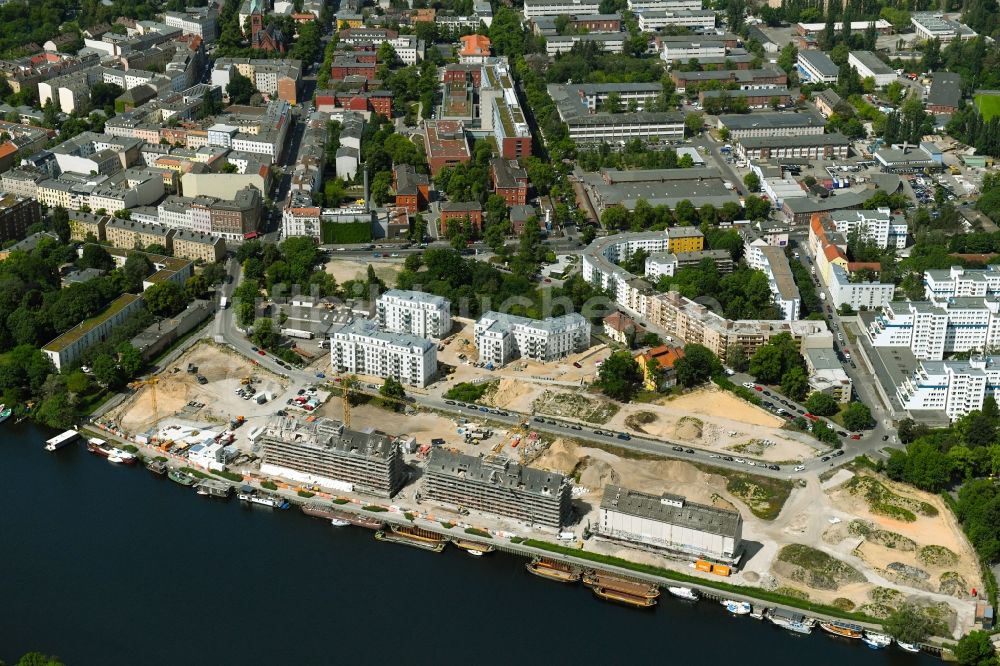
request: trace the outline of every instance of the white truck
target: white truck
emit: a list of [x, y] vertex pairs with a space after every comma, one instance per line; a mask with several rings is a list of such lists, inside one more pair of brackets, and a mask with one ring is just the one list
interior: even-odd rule
[[227, 308], [229, 304], [228, 299], [226, 296], [222, 296], [220, 300], [220, 309], [227, 309]]

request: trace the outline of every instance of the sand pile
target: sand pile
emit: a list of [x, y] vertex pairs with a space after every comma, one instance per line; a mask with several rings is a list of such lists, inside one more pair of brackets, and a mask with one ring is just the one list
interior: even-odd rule
[[689, 417], [683, 417], [678, 421], [675, 432], [677, 437], [689, 441], [701, 439], [704, 425], [700, 420]]
[[587, 488], [602, 488], [607, 485], [612, 484], [618, 485], [620, 481], [620, 476], [609, 463], [602, 460], [597, 460], [587, 456], [580, 462], [582, 469], [579, 478], [579, 484]]

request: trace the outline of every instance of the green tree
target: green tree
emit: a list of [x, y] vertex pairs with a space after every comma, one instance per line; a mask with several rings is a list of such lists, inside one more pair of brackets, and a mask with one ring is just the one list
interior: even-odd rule
[[890, 614], [883, 624], [883, 628], [898, 641], [912, 644], [919, 643], [932, 632], [932, 623], [924, 612], [917, 605], [910, 603], [905, 603]]
[[643, 376], [638, 364], [628, 351], [620, 351], [612, 354], [605, 360], [600, 369], [597, 383], [606, 395], [619, 401], [626, 402], [632, 397], [641, 385]]
[[180, 312], [185, 306], [185, 299], [183, 290], [177, 283], [171, 281], [157, 283], [145, 290], [144, 297], [148, 310], [154, 315], [160, 317], [170, 317]]
[[237, 71], [233, 70], [231, 78], [226, 88], [226, 93], [231, 103], [245, 105], [250, 103], [252, 97], [256, 91], [254, 84], [250, 79], [244, 76]]
[[370, 188], [370, 195], [373, 202], [378, 206], [382, 206], [389, 200], [392, 181], [392, 177], [391, 172], [385, 171], [381, 171], [374, 176]]
[[117, 349], [118, 357], [118, 364], [129, 378], [137, 376], [145, 363], [140, 351], [128, 342], [122, 342]]
[[759, 192], [761, 187], [761, 183], [759, 178], [755, 172], [750, 172], [744, 176], [743, 181], [747, 189], [751, 192]]
[[255, 304], [251, 301], [240, 300], [235, 307], [235, 312], [237, 324], [240, 328], [247, 328], [253, 325], [255, 318]]
[[999, 663], [996, 651], [993, 646], [989, 632], [980, 630], [975, 630], [963, 636], [959, 641], [954, 651], [955, 657], [961, 666], [995, 666]]
[[96, 244], [86, 244], [83, 248], [81, 255], [77, 262], [77, 266], [82, 269], [91, 268], [107, 271], [113, 270], [115, 266], [114, 260], [108, 252], [103, 246]]
[[125, 281], [124, 285], [125, 291], [132, 293], [141, 293], [144, 279], [153, 273], [154, 267], [152, 263], [146, 255], [138, 252], [133, 252], [128, 255], [121, 271]]
[[851, 402], [845, 409], [842, 415], [843, 424], [848, 430], [857, 431], [873, 427], [874, 423], [871, 413], [868, 407], [860, 402]]
[[828, 394], [818, 391], [810, 394], [804, 405], [809, 413], [820, 416], [831, 416], [835, 414], [839, 411], [839, 403], [835, 398]]
[[689, 388], [706, 382], [722, 372], [721, 362], [708, 348], [698, 344], [689, 344], [684, 346], [684, 355], [673, 364], [677, 380], [680, 385]]
[[271, 349], [278, 343], [278, 335], [274, 328], [272, 319], [265, 317], [254, 320], [253, 331], [251, 338], [258, 347], [265, 349]]
[[749, 364], [749, 372], [759, 381], [766, 384], [774, 384], [779, 381], [783, 374], [783, 356], [781, 352], [777, 347], [770, 345], [763, 345], [751, 358]]
[[704, 119], [702, 113], [692, 112], [685, 115], [685, 127], [686, 133], [690, 136], [696, 136], [701, 133], [704, 123]]
[[124, 383], [124, 374], [121, 369], [115, 361], [110, 355], [102, 353], [95, 357], [92, 365], [92, 369], [95, 379], [103, 385], [113, 390], [121, 387]]
[[22, 656], [15, 666], [66, 666], [58, 657], [45, 655], [39, 652], [29, 652]]
[[807, 394], [809, 388], [808, 379], [805, 372], [801, 367], [796, 366], [791, 368], [781, 376], [781, 388], [783, 393], [794, 400], [799, 401]]
[[726, 352], [726, 365], [731, 369], [738, 372], [742, 372], [747, 369], [749, 361], [745, 347], [741, 344], [735, 343], [728, 346]]
[[189, 301], [203, 296], [208, 292], [210, 285], [204, 273], [196, 273], [185, 281], [184, 290], [184, 298]]
[[399, 411], [402, 410], [403, 406], [400, 401], [404, 400], [406, 396], [405, 390], [402, 384], [394, 378], [387, 377], [379, 390], [379, 394], [388, 400], [382, 400], [383, 406]]
[[66, 243], [70, 240], [71, 230], [69, 223], [69, 216], [67, 210], [61, 206], [56, 206], [50, 213], [50, 218], [53, 230], [58, 236], [61, 243]]

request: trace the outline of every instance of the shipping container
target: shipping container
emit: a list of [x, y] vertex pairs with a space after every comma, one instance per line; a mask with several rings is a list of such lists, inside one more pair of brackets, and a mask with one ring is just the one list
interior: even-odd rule
[[698, 560], [695, 564], [695, 568], [699, 571], [708, 572], [712, 572], [712, 564], [706, 561], [702, 560]]
[[712, 573], [721, 576], [726, 577], [730, 576], [731, 572], [730, 567], [725, 565], [715, 564], [712, 568]]

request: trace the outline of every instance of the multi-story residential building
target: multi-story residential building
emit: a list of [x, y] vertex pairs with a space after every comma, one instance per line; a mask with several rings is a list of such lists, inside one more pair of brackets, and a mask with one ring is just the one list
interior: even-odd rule
[[797, 68], [803, 80], [813, 83], [837, 83], [840, 68], [823, 52], [816, 50], [800, 50], [797, 57]]
[[832, 348], [812, 348], [807, 345], [803, 345], [802, 354], [805, 361], [810, 390], [829, 394], [841, 403], [848, 403], [852, 396], [852, 380], [847, 374], [838, 355]]
[[393, 186], [395, 193], [395, 206], [405, 209], [409, 214], [415, 214], [427, 207], [429, 200], [429, 180], [426, 174], [418, 174], [412, 165], [404, 164], [394, 165], [393, 172]]
[[392, 497], [405, 485], [407, 474], [399, 443], [385, 434], [360, 432], [346, 429], [343, 423], [325, 418], [310, 421], [288, 417], [282, 417], [267, 424], [260, 440], [261, 462], [262, 473], [290, 479], [300, 483], [315, 484], [347, 492], [358, 492], [384, 497]]
[[476, 457], [441, 448], [434, 448], [427, 463], [425, 488], [428, 499], [451, 506], [478, 510], [537, 526], [556, 529], [568, 523], [571, 516], [571, 481], [561, 474], [518, 464], [503, 455]]
[[168, 26], [180, 29], [183, 34], [196, 35], [207, 43], [215, 42], [218, 32], [217, 21], [218, 13], [214, 6], [205, 8], [193, 7], [183, 12], [173, 11], [165, 11], [164, 16], [164, 23]]
[[541, 361], [553, 361], [582, 350], [588, 346], [590, 337], [590, 325], [582, 315], [575, 313], [538, 320], [492, 311], [483, 314], [475, 325], [474, 334], [480, 362], [501, 366], [518, 357]]
[[601, 537], [664, 550], [687, 557], [703, 558], [730, 563], [737, 563], [742, 555], [742, 518], [738, 511], [694, 503], [681, 496], [667, 493], [657, 496], [609, 484], [604, 491], [595, 532]]
[[38, 184], [48, 178], [47, 174], [37, 171], [18, 168], [14, 168], [3, 173], [0, 177], [0, 189], [5, 192], [17, 196], [28, 198], [37, 198], [37, 194]]
[[521, 167], [517, 160], [510, 160], [503, 158], [494, 158], [490, 164], [495, 194], [504, 198], [508, 207], [519, 205], [526, 205], [529, 186], [529, 181], [526, 170]]
[[801, 297], [797, 286], [792, 275], [788, 260], [782, 248], [771, 246], [760, 247], [761, 265], [754, 267], [764, 272], [767, 277], [774, 302], [785, 321], [795, 321], [799, 319], [801, 308]]
[[943, 303], [953, 297], [982, 297], [1000, 295], [1000, 266], [991, 264], [982, 269], [970, 269], [954, 266], [949, 269], [933, 269], [925, 271], [924, 275], [925, 293], [927, 299], [935, 303]]
[[82, 241], [86, 240], [89, 235], [98, 241], [102, 241], [106, 240], [106, 224], [112, 218], [107, 215], [100, 215], [84, 212], [75, 212], [69, 214], [70, 240]]
[[176, 257], [208, 263], [222, 261], [226, 255], [226, 241], [221, 237], [185, 229], [181, 229], [176, 231], [172, 238], [173, 254]]
[[699, 228], [687, 226], [676, 226], [666, 229], [667, 244], [666, 251], [672, 253], [676, 254], [692, 252], [701, 252], [704, 248], [704, 235]]
[[846, 236], [857, 234], [860, 240], [873, 244], [882, 249], [892, 248], [899, 249], [905, 248], [908, 234], [907, 222], [901, 214], [893, 214], [889, 208], [880, 208], [872, 210], [854, 210], [838, 211], [831, 213], [830, 220], [838, 232]]
[[897, 76], [894, 70], [883, 62], [876, 54], [870, 51], [851, 51], [848, 57], [848, 63], [855, 68], [862, 79], [869, 78], [874, 79], [876, 87], [884, 87], [897, 80]]
[[0, 194], [0, 245], [25, 238], [29, 226], [41, 221], [41, 209], [38, 201], [9, 194]]
[[974, 356], [967, 360], [925, 360], [918, 362], [912, 372], [904, 375], [895, 389], [895, 396], [906, 411], [935, 411], [944, 412], [950, 420], [954, 421], [973, 411], [981, 410], [986, 397], [995, 396], [1000, 383], [1000, 356]]
[[110, 218], [105, 227], [107, 241], [115, 248], [128, 249], [143, 249], [151, 245], [162, 245], [168, 252], [172, 252], [172, 243], [175, 229], [163, 226], [143, 223], [127, 219]]
[[703, 0], [628, 0], [628, 6], [629, 10], [636, 14], [641, 14], [645, 12], [658, 11], [698, 11], [703, 9]]
[[379, 329], [377, 321], [360, 319], [355, 319], [331, 331], [331, 365], [347, 373], [369, 375], [386, 378], [391, 377], [404, 384], [420, 387], [426, 386], [437, 373], [437, 345], [430, 340], [407, 334], [386, 332]]
[[868, 339], [873, 347], [899, 346], [908, 348], [919, 360], [942, 360], [946, 354], [989, 351], [1000, 347], [1000, 303], [995, 296], [982, 297], [953, 297], [939, 304], [927, 301], [892, 301], [877, 311], [860, 313]]
[[703, 38], [686, 36], [677, 37], [662, 37], [660, 41], [662, 45], [662, 50], [660, 54], [661, 59], [668, 63], [686, 63], [691, 60], [699, 60], [725, 57], [728, 51], [728, 47], [724, 41], [707, 36]]
[[481, 130], [492, 133], [499, 149], [500, 156], [508, 159], [525, 158], [532, 154], [532, 136], [517, 94], [507, 58], [496, 58], [486, 63], [480, 76], [481, 84], [479, 90]]
[[92, 346], [107, 339], [113, 329], [120, 325], [140, 307], [143, 301], [142, 295], [126, 293], [112, 302], [104, 312], [75, 326], [42, 347], [41, 351], [50, 359], [57, 370], [61, 371], [78, 361], [84, 352]]
[[424, 338], [442, 338], [448, 335], [451, 328], [450, 303], [448, 299], [424, 292], [393, 289], [379, 296], [376, 309], [379, 326], [384, 330], [395, 333], [402, 333]]
[[529, 19], [539, 16], [567, 14], [578, 16], [594, 14], [599, 14], [599, 3], [592, 0], [525, 0], [523, 11], [524, 19]]
[[[852, 265], [847, 256], [847, 237], [833, 221], [820, 215], [813, 215], [810, 221], [809, 246], [814, 257], [817, 275], [830, 292], [833, 306], [839, 309], [845, 304], [853, 310], [873, 309], [881, 307], [892, 300], [895, 289], [894, 283], [886, 283], [852, 280], [850, 276]], [[845, 230], [853, 228], [850, 224], [858, 219], [845, 215], [841, 222]], [[876, 211], [844, 211], [845, 214], [859, 212], [866, 216]], [[905, 232], [905, 221], [902, 228]]]
[[424, 121], [424, 144], [430, 169], [432, 175], [436, 175], [446, 166], [450, 167], [467, 162], [471, 159], [471, 151], [466, 138], [464, 125], [459, 121]]
[[709, 29], [715, 27], [716, 16], [714, 11], [708, 10], [659, 10], [657, 11], [646, 11], [638, 14], [638, 27], [643, 32], [654, 32], [669, 26], [679, 26], [689, 28], [700, 28]]
[[478, 231], [482, 231], [483, 215], [482, 206], [476, 201], [471, 201], [467, 202], [442, 202], [440, 205], [440, 223], [442, 229], [447, 229], [449, 222], [454, 221], [463, 225], [467, 218], [472, 228]]
[[546, 38], [546, 52], [549, 57], [569, 52], [578, 44], [593, 45], [599, 50], [611, 53], [623, 53], [628, 33], [584, 33], [586, 34], [562, 35], [550, 36]]
[[259, 190], [251, 185], [237, 191], [232, 200], [222, 199], [201, 195], [193, 197], [169, 196], [157, 206], [157, 220], [159, 224], [172, 229], [184, 229], [201, 234], [208, 234], [228, 240], [241, 240], [247, 234], [258, 230], [262, 212], [262, 198]]

